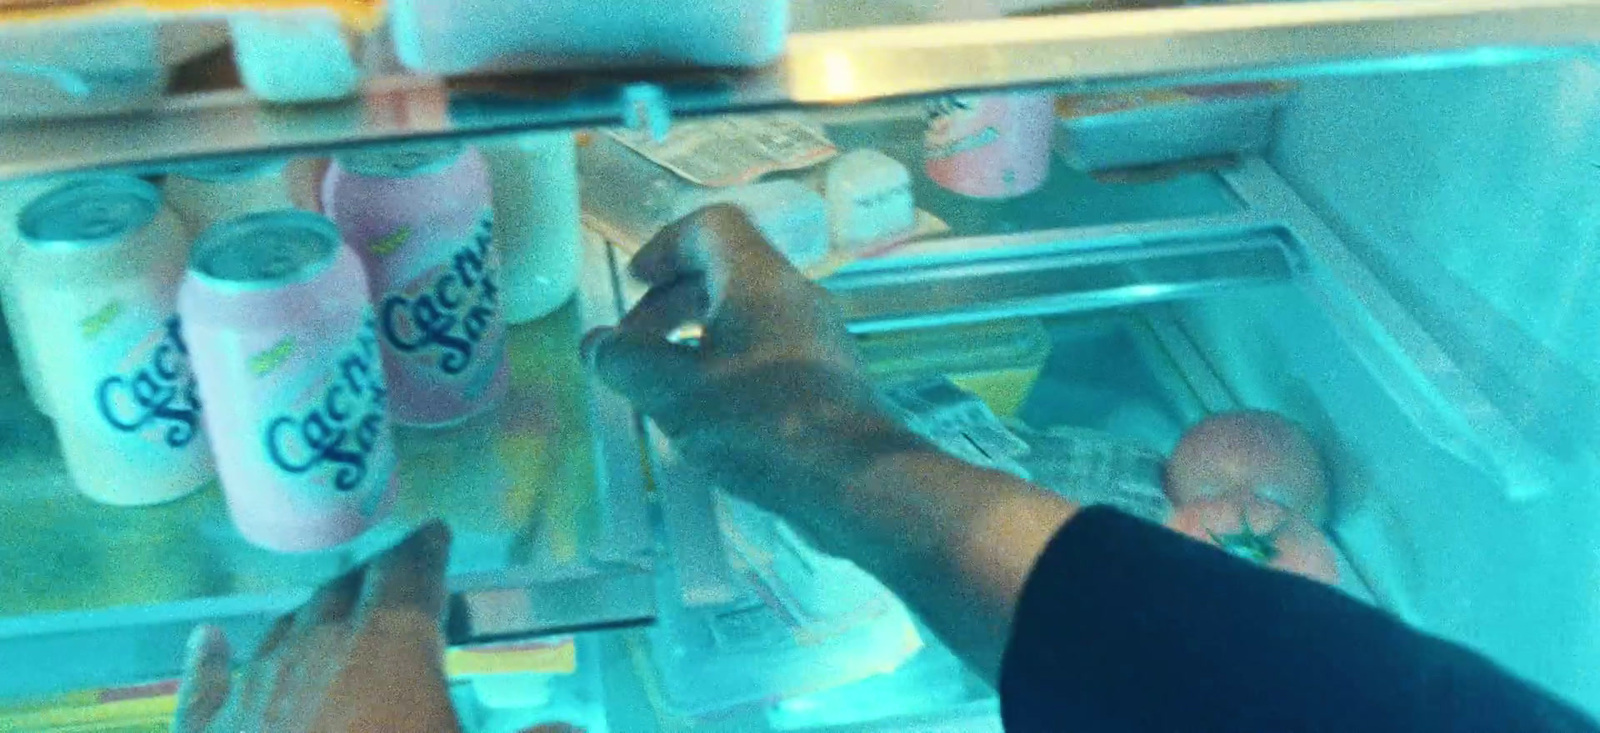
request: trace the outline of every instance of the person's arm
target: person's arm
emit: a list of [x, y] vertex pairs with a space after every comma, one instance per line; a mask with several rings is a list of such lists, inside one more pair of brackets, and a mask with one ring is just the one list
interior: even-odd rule
[[1067, 524], [1044, 552], [1021, 598], [1000, 689], [1008, 732], [1113, 731], [1120, 733], [1308, 731], [1379, 733], [1454, 732], [1595, 733], [1594, 722], [1466, 649], [1412, 630], [1396, 618], [1314, 581], [1254, 566], [1207, 545], [1109, 509], [1093, 507]]
[[[948, 458], [892, 421], [876, 402], [840, 319], [825, 296], [784, 261], [736, 209], [721, 207], [700, 211], [659, 234], [634, 260], [631, 270], [652, 288], [616, 329], [600, 329], [585, 340], [585, 353], [595, 372], [662, 428], [685, 458], [715, 477], [722, 487], [786, 518], [828, 551], [861, 564], [901, 597], [974, 669], [1000, 685], [1009, 731], [1064, 731], [1280, 733], [1286, 731], [1591, 731], [1582, 717], [1478, 658], [1309, 581], [1255, 567], [1211, 547], [1105, 509], [1083, 510], [1023, 481]], [[698, 346], [676, 343], [669, 335], [688, 322], [704, 326]]]
[[1073, 505], [1012, 476], [979, 468], [932, 449], [885, 454], [851, 478], [838, 500], [836, 517], [804, 522], [801, 529], [824, 538], [820, 544], [856, 562], [890, 588], [975, 671], [992, 682], [998, 679], [1001, 662], [1021, 592], [1038, 558], [1057, 531], [1077, 511]]
[[[956, 653], [991, 681], [996, 680], [1016, 600], [1033, 562], [1075, 507], [1053, 495], [1003, 474], [982, 470], [945, 455], [886, 416], [865, 377], [851, 340], [828, 299], [772, 249], [738, 209], [722, 206], [705, 209], [664, 230], [632, 261], [632, 273], [653, 287], [615, 329], [598, 329], [585, 340], [585, 356], [604, 382], [624, 395], [667, 434], [676, 450], [717, 480], [721, 487], [782, 516], [825, 550], [857, 562], [902, 597]], [[690, 322], [704, 327], [696, 347], [674, 342], [670, 334]]]

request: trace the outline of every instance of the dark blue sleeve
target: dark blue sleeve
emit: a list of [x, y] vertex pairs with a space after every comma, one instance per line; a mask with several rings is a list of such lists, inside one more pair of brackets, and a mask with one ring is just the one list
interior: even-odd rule
[[1391, 616], [1312, 581], [1256, 567], [1213, 548], [1112, 510], [1096, 507], [1081, 512], [1058, 533], [1034, 569], [1021, 597], [1001, 675], [1002, 710], [1008, 733], [1285, 733], [1307, 731], [1350, 733], [1495, 732], [1594, 732], [1600, 728], [1579, 712], [1515, 678], [1473, 652], [1413, 630]]

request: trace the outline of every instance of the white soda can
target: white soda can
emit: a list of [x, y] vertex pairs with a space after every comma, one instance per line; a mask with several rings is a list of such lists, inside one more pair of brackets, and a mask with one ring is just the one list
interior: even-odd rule
[[499, 251], [502, 270], [502, 294], [507, 322], [524, 323], [549, 315], [568, 301], [576, 290], [580, 263], [580, 215], [575, 142], [570, 132], [531, 134], [480, 148], [490, 170], [494, 213], [494, 243]]
[[285, 176], [286, 160], [241, 160], [222, 163], [195, 164], [169, 170], [163, 189], [167, 203], [195, 236], [217, 224], [251, 214], [294, 208]]
[[19, 305], [34, 349], [51, 357], [40, 372], [45, 399], [53, 409], [63, 456], [78, 490], [96, 501], [117, 505], [151, 505], [185, 496], [212, 478], [211, 456], [201, 429], [200, 405], [175, 309], [175, 297], [184, 273], [188, 242], [177, 219], [162, 203], [155, 186], [128, 176], [99, 176], [65, 184], [28, 203], [17, 219], [23, 245], [17, 249], [12, 293]]

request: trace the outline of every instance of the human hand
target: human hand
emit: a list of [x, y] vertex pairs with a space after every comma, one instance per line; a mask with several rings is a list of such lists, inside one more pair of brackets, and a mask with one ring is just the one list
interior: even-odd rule
[[[840, 316], [825, 294], [774, 251], [740, 209], [713, 205], [666, 228], [638, 253], [629, 270], [651, 288], [615, 329], [598, 329], [585, 339], [584, 355], [603, 382], [623, 395], [662, 429], [685, 460], [705, 471], [725, 489], [791, 520], [829, 550], [846, 539], [838, 521], [852, 477], [883, 454], [925, 448], [921, 441], [888, 418], [880, 408]], [[704, 327], [697, 346], [675, 343], [669, 336], [684, 324]]]
[[460, 730], [452, 707], [442, 666], [443, 644], [439, 626], [447, 596], [444, 584], [451, 533], [436, 521], [415, 532], [392, 549], [321, 588], [307, 604], [276, 622], [236, 681], [230, 679], [229, 645], [216, 627], [199, 626], [191, 637], [173, 730], [177, 733], [285, 733], [404, 732], [448, 733]]

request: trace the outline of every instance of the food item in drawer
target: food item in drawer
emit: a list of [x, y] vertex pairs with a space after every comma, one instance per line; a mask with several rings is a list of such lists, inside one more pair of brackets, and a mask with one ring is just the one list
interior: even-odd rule
[[648, 630], [653, 671], [662, 686], [660, 701], [668, 715], [700, 721], [758, 709], [785, 699], [847, 685], [896, 668], [912, 658], [925, 645], [909, 611], [893, 593], [853, 563], [817, 551], [779, 519], [740, 500], [719, 494], [716, 511], [733, 577], [734, 600], [714, 605], [684, 606], [674, 594], [664, 594], [659, 623]]
[[1019, 460], [1037, 483], [1081, 505], [1105, 505], [1153, 522], [1166, 521], [1172, 513], [1172, 505], [1161, 489], [1161, 474], [1165, 461], [1161, 454], [1127, 438], [1102, 431], [1070, 426], [1058, 426], [1041, 431], [1014, 422], [1010, 427], [1014, 435], [1028, 446], [1027, 454]]
[[1205, 419], [1188, 430], [1175, 449], [1166, 471], [1165, 484], [1168, 493], [1178, 505], [1210, 499], [1230, 499], [1249, 496], [1287, 507], [1318, 525], [1328, 521], [1329, 489], [1325, 465], [1316, 446], [1307, 433], [1289, 419], [1271, 412], [1244, 411], [1219, 414]]
[[825, 166], [820, 176], [820, 189], [827, 202], [834, 248], [853, 253], [867, 251], [895, 242], [911, 232], [917, 224], [917, 213], [908, 170], [898, 161], [878, 151], [868, 149], [849, 152], [836, 158]]
[[393, 417], [401, 425], [442, 426], [459, 422], [488, 409], [505, 395], [510, 383], [499, 257], [492, 246], [491, 195], [487, 168], [478, 153], [450, 143], [370, 149], [338, 157], [324, 182], [323, 202], [328, 213], [365, 266], [383, 348]]
[[1337, 556], [1327, 538], [1306, 519], [1280, 506], [1251, 497], [1206, 500], [1178, 507], [1167, 526], [1195, 539], [1215, 545], [1232, 554], [1257, 564], [1297, 574], [1337, 587], [1340, 581]]
[[946, 378], [934, 376], [917, 379], [889, 386], [882, 391], [883, 399], [898, 421], [948, 454], [975, 465], [1008, 473], [1026, 479], [1031, 478], [1029, 471], [1018, 462], [1028, 451], [1028, 446], [1011, 432], [980, 398], [961, 389]]
[[167, 202], [195, 235], [199, 235], [214, 225], [249, 214], [293, 208], [284, 174], [285, 162], [269, 160], [244, 160], [232, 162], [193, 165], [171, 170], [163, 184], [163, 193]]
[[1012, 417], [1020, 409], [1048, 359], [1051, 347], [1050, 335], [1038, 320], [1022, 319], [979, 324], [862, 335], [857, 342], [870, 373], [877, 379], [886, 381], [935, 376], [947, 378], [956, 386], [982, 400], [1000, 417]]
[[597, 3], [578, 0], [397, 0], [390, 4], [392, 37], [398, 58], [410, 69], [438, 73], [457, 73], [482, 69], [561, 68], [607, 66], [694, 65], [724, 67], [755, 67], [777, 58], [785, 48], [790, 0], [611, 0]]
[[201, 430], [200, 405], [174, 305], [190, 241], [178, 220], [162, 203], [158, 189], [140, 179], [123, 176], [97, 176], [65, 184], [35, 199], [19, 214], [18, 225], [23, 241], [15, 259], [13, 295], [20, 305], [28, 340], [51, 359], [41, 372], [45, 397], [53, 412], [65, 462], [77, 489], [92, 499], [114, 505], [146, 505], [177, 499], [201, 487], [212, 475], [211, 457]]
[[481, 148], [490, 170], [494, 199], [494, 240], [503, 268], [502, 289], [508, 323], [522, 323], [545, 317], [570, 300], [578, 285], [581, 227], [574, 137], [568, 132], [528, 134], [509, 141]]
[[1168, 90], [1063, 96], [1057, 105], [1058, 153], [1072, 168], [1092, 172], [1147, 166], [1263, 150], [1270, 141], [1277, 110], [1285, 103], [1291, 89], [1290, 85], [1266, 83], [1177, 88]]
[[304, 212], [278, 212], [245, 217], [210, 230], [196, 243], [179, 304], [202, 397], [209, 406], [205, 419], [233, 522], [243, 536], [256, 545], [279, 551], [306, 551], [338, 545], [359, 535], [385, 514], [394, 498], [396, 454], [387, 411], [387, 394], [375, 319], [366, 297], [366, 279], [356, 256], [343, 247], [336, 229], [324, 217]]
[[1048, 176], [1053, 128], [1054, 95], [1035, 93], [1000, 93], [984, 95], [948, 95], [931, 104], [928, 111], [929, 121], [924, 143], [926, 173], [937, 184], [956, 193], [976, 198], [1001, 199], [1022, 196], [1041, 187]]

